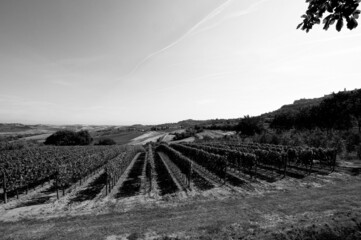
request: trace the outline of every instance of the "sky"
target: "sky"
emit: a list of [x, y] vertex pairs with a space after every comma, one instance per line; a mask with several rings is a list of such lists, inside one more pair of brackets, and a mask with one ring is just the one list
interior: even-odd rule
[[93, 124], [104, 125], [156, 124], [191, 119], [238, 118], [247, 115], [254, 116], [277, 109], [300, 98], [313, 98], [347, 89], [360, 88], [361, 36], [360, 27], [351, 31], [345, 28], [339, 33], [334, 28], [324, 31], [321, 25], [316, 26], [308, 33], [295, 29], [307, 7], [305, 0], [86, 0], [0, 0], [0, 122], [6, 123], [45, 124]]

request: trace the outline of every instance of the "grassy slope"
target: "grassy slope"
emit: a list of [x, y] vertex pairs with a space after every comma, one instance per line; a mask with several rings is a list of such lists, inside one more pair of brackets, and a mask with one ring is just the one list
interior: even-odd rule
[[[361, 213], [361, 178], [358, 176], [349, 181], [343, 181], [317, 188], [306, 188], [267, 193], [262, 196], [236, 197], [223, 200], [197, 201], [183, 203], [175, 207], [156, 207], [149, 209], [141, 208], [125, 213], [115, 213], [105, 215], [74, 217], [54, 219], [45, 221], [31, 220], [12, 223], [0, 223], [1, 239], [104, 239], [108, 236], [113, 235], [131, 234], [141, 236], [146, 233], [155, 232], [161, 236], [177, 233], [181, 236], [186, 235], [196, 238], [202, 235], [204, 239], [226, 239], [230, 237], [238, 239], [247, 236], [251, 239], [270, 239], [266, 232], [281, 232], [292, 227], [312, 227], [313, 224], [330, 223], [329, 226], [340, 226], [331, 219], [341, 213]], [[348, 223], [342, 220], [343, 224]]]
[[107, 135], [95, 137], [94, 140], [96, 142], [100, 139], [108, 138], [112, 139], [118, 144], [126, 144], [128, 143], [133, 139], [144, 134], [144, 132], [137, 131], [134, 131], [130, 132], [124, 132]]

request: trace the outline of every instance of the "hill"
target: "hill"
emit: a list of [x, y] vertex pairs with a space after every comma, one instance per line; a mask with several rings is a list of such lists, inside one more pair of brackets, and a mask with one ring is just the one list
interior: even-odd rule
[[326, 95], [322, 97], [309, 99], [303, 98], [304, 99], [295, 100], [292, 104], [288, 104], [281, 106], [282, 107], [274, 111], [267, 113], [261, 115], [261, 117], [272, 117], [280, 113], [286, 113], [297, 112], [304, 108], [307, 108], [319, 105], [322, 101], [326, 99], [331, 97], [333, 95], [329, 94], [331, 95]]

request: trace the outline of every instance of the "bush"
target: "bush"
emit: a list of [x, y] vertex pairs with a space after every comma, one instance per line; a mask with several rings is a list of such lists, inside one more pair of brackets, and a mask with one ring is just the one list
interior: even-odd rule
[[116, 143], [113, 139], [107, 138], [103, 139], [101, 139], [94, 145], [116, 145]]
[[248, 136], [252, 136], [256, 134], [260, 134], [263, 130], [263, 128], [259, 117], [253, 117], [245, 116], [243, 119], [242, 118], [236, 127], [236, 131], [239, 132], [241, 132], [242, 135]]
[[72, 131], [68, 130], [62, 130], [56, 132], [47, 138], [44, 144], [49, 145], [63, 146], [82, 145], [89, 145], [93, 140], [88, 131], [84, 130], [77, 132]]
[[186, 129], [186, 131], [179, 133], [174, 133], [175, 137], [174, 136], [173, 141], [180, 140], [191, 137], [194, 137], [197, 132], [193, 129]]

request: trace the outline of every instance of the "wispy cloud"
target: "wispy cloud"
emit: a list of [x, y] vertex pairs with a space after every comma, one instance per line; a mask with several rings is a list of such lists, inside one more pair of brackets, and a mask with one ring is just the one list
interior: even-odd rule
[[257, 10], [257, 7], [265, 2], [270, 1], [268, 0], [261, 0], [259, 1], [254, 3], [247, 8], [231, 14], [229, 14], [222, 18], [220, 20], [213, 24], [199, 29], [196, 31], [194, 31], [192, 35], [195, 35], [200, 33], [203, 32], [211, 30], [219, 26], [225, 22], [232, 19], [238, 18], [242, 16], [247, 15]]
[[256, 10], [258, 6], [270, 0], [261, 0], [252, 4], [247, 8], [237, 12], [228, 15], [223, 18], [214, 24], [200, 29], [200, 27], [214, 18], [224, 11], [228, 7], [229, 7], [234, 0], [227, 0], [211, 12], [205, 17], [200, 21], [192, 27], [180, 37], [168, 45], [163, 48], [156, 51], [150, 54], [144, 58], [138, 63], [135, 66], [124, 78], [130, 77], [142, 66], [151, 59], [156, 56], [170, 49], [175, 46], [188, 37], [192, 36], [201, 32], [207, 31], [212, 29], [220, 25], [225, 21], [243, 16], [247, 14], [251, 13]]
[[125, 77], [126, 78], [130, 77], [131, 76], [143, 65], [151, 59], [156, 56], [175, 46], [189, 36], [197, 29], [203, 24], [218, 15], [226, 8], [230, 5], [233, 0], [228, 0], [222, 4], [215, 9], [204, 18], [192, 27], [179, 38], [168, 45], [150, 54], [140, 61]]

